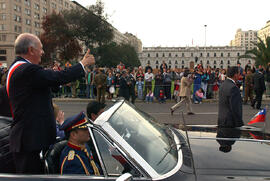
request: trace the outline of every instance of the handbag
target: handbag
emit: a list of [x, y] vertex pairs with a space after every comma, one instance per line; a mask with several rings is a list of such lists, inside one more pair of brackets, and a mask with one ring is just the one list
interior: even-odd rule
[[115, 89], [114, 86], [110, 86], [109, 91], [112, 95], [113, 94], [115, 93]]

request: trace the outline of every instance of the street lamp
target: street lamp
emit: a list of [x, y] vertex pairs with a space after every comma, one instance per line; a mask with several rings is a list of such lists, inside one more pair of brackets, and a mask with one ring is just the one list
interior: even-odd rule
[[204, 25], [205, 29], [205, 48], [206, 46], [206, 29], [207, 25]]

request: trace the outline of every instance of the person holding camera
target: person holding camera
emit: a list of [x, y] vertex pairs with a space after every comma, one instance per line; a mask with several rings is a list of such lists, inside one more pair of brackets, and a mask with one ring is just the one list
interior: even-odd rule
[[193, 111], [192, 113], [191, 102], [191, 97], [190, 99], [191, 93], [191, 87], [193, 82], [193, 78], [194, 74], [189, 74], [189, 70], [187, 69], [185, 69], [183, 77], [181, 79], [181, 86], [179, 96], [181, 97], [181, 101], [176, 104], [170, 108], [171, 114], [172, 116], [174, 112], [174, 111], [180, 107], [183, 102], [185, 102], [186, 106], [188, 112], [186, 113], [189, 115], [194, 115]]

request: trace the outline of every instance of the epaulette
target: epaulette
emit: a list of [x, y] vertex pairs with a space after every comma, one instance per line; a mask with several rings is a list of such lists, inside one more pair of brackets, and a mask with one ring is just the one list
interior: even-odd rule
[[68, 154], [68, 160], [74, 160], [75, 152], [74, 150], [70, 150]]

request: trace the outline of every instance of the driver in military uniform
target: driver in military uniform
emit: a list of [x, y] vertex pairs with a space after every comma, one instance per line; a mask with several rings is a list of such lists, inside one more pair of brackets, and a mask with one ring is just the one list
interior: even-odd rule
[[100, 175], [100, 171], [98, 167], [93, 158], [92, 152], [89, 147], [86, 143], [89, 141], [90, 137], [87, 124], [88, 123], [85, 114], [82, 112], [65, 120], [63, 124], [61, 125], [60, 130], [64, 130], [66, 136], [68, 140], [67, 146], [63, 150], [60, 157], [60, 174], [75, 174], [96, 175]]

